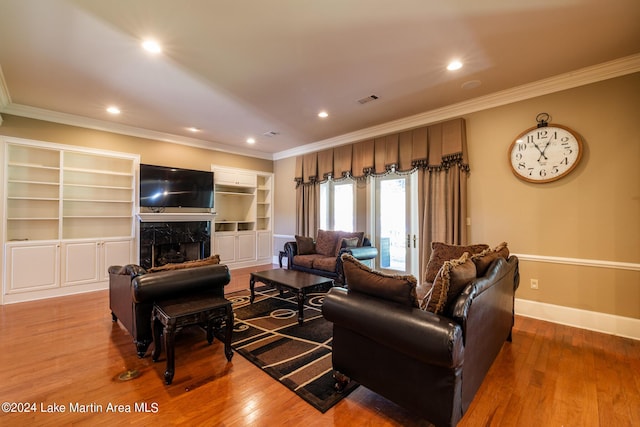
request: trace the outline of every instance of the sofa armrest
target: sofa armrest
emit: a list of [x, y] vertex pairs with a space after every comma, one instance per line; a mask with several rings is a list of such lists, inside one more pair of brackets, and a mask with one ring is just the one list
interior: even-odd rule
[[286, 242], [284, 246], [285, 255], [287, 258], [287, 268], [290, 269], [292, 268], [292, 261], [294, 256], [297, 255], [297, 243], [294, 241], [289, 241], [291, 242]]
[[343, 288], [332, 288], [325, 298], [322, 308], [323, 316], [337, 327], [349, 329], [378, 343], [382, 346], [390, 348], [426, 363], [449, 368], [462, 366], [464, 349], [460, 326], [442, 316], [360, 293], [347, 291]]
[[146, 273], [146, 270], [142, 267], [138, 265], [134, 264], [130, 264], [123, 266], [116, 265], [108, 267], [108, 273], [116, 275], [126, 275], [132, 278]]
[[135, 277], [132, 281], [132, 286], [131, 291], [134, 302], [138, 303], [163, 299], [173, 298], [191, 293], [200, 292], [214, 292], [219, 296], [224, 296], [224, 288], [230, 281], [230, 274], [227, 266], [222, 264], [211, 265], [168, 271], [164, 271], [146, 274]]
[[376, 258], [378, 254], [377, 248], [370, 246], [363, 246], [359, 247], [350, 247], [342, 248], [339, 254], [338, 259], [340, 259], [342, 254], [346, 253], [351, 255], [355, 258], [359, 260], [367, 260]]

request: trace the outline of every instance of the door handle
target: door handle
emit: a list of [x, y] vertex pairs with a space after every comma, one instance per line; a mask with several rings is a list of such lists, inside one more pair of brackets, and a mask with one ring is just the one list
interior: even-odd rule
[[411, 247], [410, 240], [410, 234], [407, 234], [407, 247], [409, 248]]
[[413, 238], [413, 247], [416, 248], [416, 236], [414, 233]]

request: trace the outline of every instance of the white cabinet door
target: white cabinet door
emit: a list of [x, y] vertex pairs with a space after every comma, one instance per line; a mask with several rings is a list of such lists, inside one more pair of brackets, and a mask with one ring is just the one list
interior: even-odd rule
[[133, 255], [133, 240], [131, 239], [124, 240], [104, 241], [101, 245], [101, 255], [102, 263], [99, 274], [101, 275], [102, 280], [109, 280], [108, 270], [110, 266], [115, 265], [124, 266], [135, 262]]
[[237, 261], [251, 261], [256, 259], [256, 236], [254, 231], [249, 233], [238, 233], [237, 238]]
[[222, 234], [216, 233], [214, 240], [214, 252], [220, 256], [220, 264], [233, 263], [236, 259], [236, 234]]
[[94, 241], [84, 241], [80, 242], [66, 242], [62, 244], [63, 252], [63, 275], [62, 286], [68, 286], [98, 282], [99, 278], [98, 270], [99, 266], [99, 243]]
[[58, 242], [50, 242], [43, 241], [35, 243], [7, 244], [6, 246], [7, 268], [5, 282], [7, 287], [6, 292], [10, 293], [55, 288], [59, 286], [59, 256], [60, 250]]
[[265, 259], [272, 258], [272, 245], [271, 232], [257, 232], [257, 259]]
[[214, 183], [217, 185], [242, 186], [243, 187], [257, 187], [257, 177], [255, 173], [237, 171], [214, 169]]

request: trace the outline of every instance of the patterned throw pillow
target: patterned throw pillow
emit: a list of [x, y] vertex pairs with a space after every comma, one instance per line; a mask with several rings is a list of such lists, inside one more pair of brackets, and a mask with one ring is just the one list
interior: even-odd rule
[[509, 259], [509, 250], [506, 242], [503, 242], [496, 247], [492, 249], [486, 249], [479, 253], [472, 256], [471, 258], [476, 266], [477, 272], [477, 276], [481, 277], [485, 275], [489, 266], [495, 259], [500, 258]]
[[417, 281], [415, 277], [411, 275], [388, 275], [371, 269], [357, 260], [356, 258], [348, 254], [343, 254], [341, 258], [343, 262], [343, 269], [345, 277], [345, 281], [349, 291], [359, 292], [398, 303], [408, 306], [417, 306], [416, 301], [416, 287]]
[[309, 237], [301, 236], [296, 235], [295, 238], [297, 246], [297, 255], [304, 255], [315, 254], [315, 244], [313, 238]]
[[336, 256], [335, 250], [337, 243], [338, 237], [338, 233], [334, 231], [328, 231], [319, 229], [317, 233], [316, 243], [315, 247], [316, 253], [326, 256]]
[[160, 266], [151, 268], [146, 271], [149, 273], [176, 270], [202, 266], [219, 264], [220, 260], [220, 256], [216, 254], [207, 258], [189, 261], [181, 263], [170, 263]]
[[440, 242], [432, 242], [432, 250], [430, 258], [428, 262], [425, 280], [427, 282], [434, 282], [437, 274], [443, 265], [445, 261], [460, 258], [466, 251], [472, 255], [480, 252], [490, 247], [485, 244], [475, 244], [466, 246], [458, 245], [452, 245]]
[[424, 297], [420, 305], [421, 309], [438, 314], [443, 313], [455, 300], [462, 291], [470, 282], [476, 278], [476, 269], [475, 264], [471, 261], [469, 253], [465, 252], [459, 259], [445, 261], [437, 275], [430, 290]]

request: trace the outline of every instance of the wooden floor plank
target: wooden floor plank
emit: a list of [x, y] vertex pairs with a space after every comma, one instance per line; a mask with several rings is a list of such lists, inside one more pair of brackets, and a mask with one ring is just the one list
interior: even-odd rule
[[[0, 402], [34, 402], [39, 412], [1, 414], [1, 425], [40, 426], [77, 424], [95, 426], [121, 424], [137, 426], [147, 425], [302, 426], [429, 426], [428, 422], [361, 386], [323, 415], [238, 354], [227, 364], [222, 344], [217, 340], [209, 347], [202, 330], [187, 327], [176, 336], [176, 374], [172, 386], [163, 384], [164, 356], [155, 364], [147, 357], [139, 360], [129, 334], [118, 324], [111, 321], [107, 291], [0, 306], [0, 367]], [[640, 342], [517, 316], [512, 341], [505, 344], [459, 426], [538, 426], [542, 425], [625, 426], [640, 425]], [[232, 271], [232, 281], [225, 290], [231, 292], [248, 288], [249, 273], [273, 266], [259, 266]], [[101, 411], [69, 412], [69, 404], [102, 407]], [[66, 413], [42, 413], [40, 406], [65, 405]], [[133, 369], [141, 375], [129, 381], [121, 381], [118, 376]], [[116, 410], [130, 408], [133, 412], [136, 405], [149, 411], [128, 413]], [[123, 407], [107, 412], [109, 404]]]

